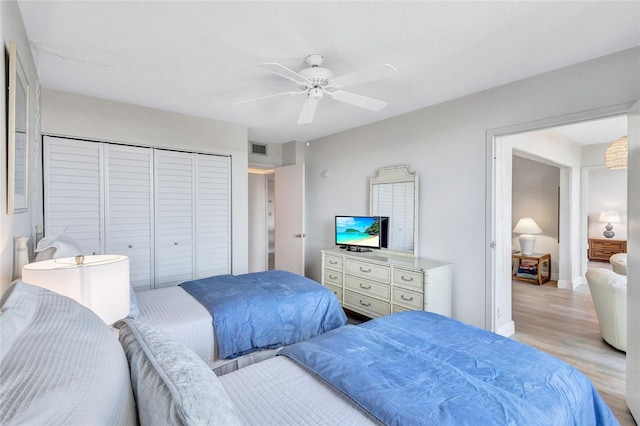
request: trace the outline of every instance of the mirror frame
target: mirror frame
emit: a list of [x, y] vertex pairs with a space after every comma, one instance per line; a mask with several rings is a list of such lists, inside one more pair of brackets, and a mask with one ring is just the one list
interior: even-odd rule
[[418, 207], [419, 203], [418, 198], [418, 176], [414, 173], [410, 173], [408, 169], [408, 165], [397, 165], [378, 169], [376, 175], [370, 179], [370, 204], [369, 215], [376, 215], [373, 211], [373, 197], [374, 185], [391, 184], [406, 182], [412, 182], [414, 185], [414, 198], [413, 221], [413, 251], [407, 251], [387, 249], [382, 249], [388, 252], [408, 256], [406, 255], [418, 256]]
[[[7, 214], [13, 214], [28, 211], [28, 194], [29, 184], [28, 180], [29, 150], [29, 86], [27, 77], [18, 55], [15, 41], [9, 41], [8, 82], [8, 114], [7, 137], [8, 141], [7, 166]], [[16, 192], [16, 182], [24, 182], [24, 194]], [[25, 99], [20, 99], [23, 92]]]

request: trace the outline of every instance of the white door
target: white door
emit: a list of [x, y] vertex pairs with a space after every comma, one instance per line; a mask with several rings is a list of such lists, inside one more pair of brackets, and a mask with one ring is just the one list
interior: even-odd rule
[[304, 275], [304, 239], [305, 235], [304, 218], [304, 191], [305, 187], [304, 174], [304, 164], [299, 164], [275, 168], [275, 269], [284, 270]]
[[44, 157], [44, 206], [45, 212], [44, 223], [46, 236], [62, 230], [79, 245], [84, 255], [103, 254], [104, 232], [104, 223], [102, 199], [103, 184], [102, 175], [102, 144], [54, 137], [45, 136], [43, 145]]
[[104, 144], [105, 228], [105, 254], [117, 254], [129, 256], [130, 280], [131, 286], [137, 289], [149, 289], [153, 288], [153, 206], [153, 182], [152, 149], [109, 144]]
[[197, 279], [217, 275], [227, 274], [231, 272], [231, 199], [230, 187], [231, 173], [230, 157], [202, 154], [194, 154], [196, 167], [195, 188], [195, 274], [194, 278]]
[[627, 175], [628, 183], [628, 266], [627, 309], [628, 314], [627, 327], [628, 346], [627, 351], [627, 403], [634, 418], [640, 421], [640, 272], [640, 101], [633, 105], [628, 114], [628, 171]]
[[154, 154], [155, 202], [155, 288], [171, 286], [193, 279], [194, 271], [194, 218], [195, 200], [193, 188], [194, 184], [194, 160], [193, 154], [160, 150], [155, 150]]

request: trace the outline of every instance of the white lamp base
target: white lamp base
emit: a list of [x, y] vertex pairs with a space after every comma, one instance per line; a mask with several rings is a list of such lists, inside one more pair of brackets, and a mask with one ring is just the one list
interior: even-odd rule
[[522, 234], [519, 238], [519, 242], [522, 255], [532, 255], [534, 250], [536, 239], [534, 235], [526, 234]]

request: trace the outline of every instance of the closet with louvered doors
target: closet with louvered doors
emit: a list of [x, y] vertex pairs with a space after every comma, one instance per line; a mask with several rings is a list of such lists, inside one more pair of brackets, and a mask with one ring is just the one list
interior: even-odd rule
[[44, 157], [45, 231], [47, 235], [62, 230], [79, 243], [84, 254], [123, 254], [130, 257], [131, 283], [137, 290], [170, 286], [187, 280], [229, 273], [231, 268], [230, 157], [69, 139], [45, 136], [43, 148]]

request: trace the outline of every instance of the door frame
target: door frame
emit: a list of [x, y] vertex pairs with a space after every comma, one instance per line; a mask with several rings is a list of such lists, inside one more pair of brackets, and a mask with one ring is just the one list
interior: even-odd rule
[[[502, 222], [502, 216], [497, 214], [497, 192], [500, 188], [499, 176], [497, 174], [496, 162], [503, 160], [504, 151], [499, 141], [500, 137], [509, 135], [546, 129], [568, 124], [594, 120], [613, 116], [626, 114], [636, 102], [629, 102], [621, 104], [569, 114], [487, 130], [486, 135], [486, 142], [485, 222], [485, 329], [507, 335], [514, 334], [509, 324], [496, 331], [497, 319], [506, 315], [511, 320], [511, 307], [509, 306], [508, 312], [498, 312], [498, 304], [496, 298], [498, 285], [505, 284], [497, 282], [502, 266], [506, 262], [504, 250], [496, 250], [503, 247], [506, 237], [501, 235], [500, 226]], [[586, 264], [580, 266], [581, 275], [585, 273]], [[510, 234], [508, 239], [510, 247], [511, 238]]]

